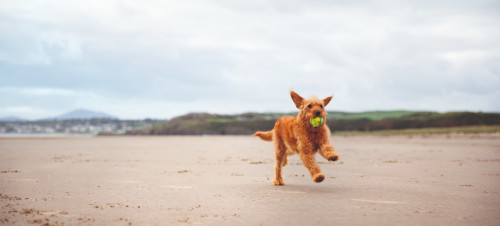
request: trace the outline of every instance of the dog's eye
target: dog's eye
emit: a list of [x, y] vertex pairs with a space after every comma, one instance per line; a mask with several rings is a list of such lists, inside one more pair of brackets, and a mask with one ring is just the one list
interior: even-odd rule
[[323, 105], [320, 105], [321, 108], [323, 108]]
[[308, 108], [312, 108], [312, 105], [310, 104], [309, 103]]

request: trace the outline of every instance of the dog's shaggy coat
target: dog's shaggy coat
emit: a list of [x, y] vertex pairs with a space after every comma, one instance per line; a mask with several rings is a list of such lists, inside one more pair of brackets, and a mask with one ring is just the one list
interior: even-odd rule
[[[304, 165], [309, 171], [314, 182], [318, 183], [323, 181], [325, 177], [321, 172], [319, 167], [315, 159], [315, 155], [318, 151], [326, 159], [330, 161], [335, 161], [339, 159], [339, 155], [334, 150], [334, 146], [330, 144], [329, 138], [330, 134], [330, 130], [326, 124], [326, 118], [327, 114], [325, 108], [332, 98], [331, 96], [321, 100], [314, 96], [306, 100], [292, 90], [290, 93], [291, 97], [296, 106], [300, 111], [296, 117], [292, 116], [285, 116], [278, 119], [274, 126], [273, 130], [265, 132], [259, 131], [254, 134], [265, 141], [273, 141], [275, 152], [275, 177], [273, 181], [274, 185], [284, 185], [282, 174], [282, 167], [287, 164], [287, 156], [298, 153]], [[322, 117], [325, 122], [316, 128], [309, 121], [316, 117]]]

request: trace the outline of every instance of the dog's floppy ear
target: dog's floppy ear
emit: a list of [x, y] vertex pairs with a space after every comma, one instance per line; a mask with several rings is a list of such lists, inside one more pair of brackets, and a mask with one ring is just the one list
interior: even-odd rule
[[325, 107], [326, 107], [333, 97], [333, 96], [334, 95], [330, 96], [322, 100]]
[[291, 89], [290, 94], [292, 99], [298, 109], [300, 109], [302, 104], [304, 100], [304, 98], [303, 98], [292, 90]]

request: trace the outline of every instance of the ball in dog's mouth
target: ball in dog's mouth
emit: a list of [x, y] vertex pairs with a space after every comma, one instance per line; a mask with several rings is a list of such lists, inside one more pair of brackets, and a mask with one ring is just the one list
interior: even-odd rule
[[323, 125], [324, 119], [321, 117], [313, 117], [315, 118], [311, 118], [310, 121], [311, 125], [315, 128], [319, 127], [322, 123]]

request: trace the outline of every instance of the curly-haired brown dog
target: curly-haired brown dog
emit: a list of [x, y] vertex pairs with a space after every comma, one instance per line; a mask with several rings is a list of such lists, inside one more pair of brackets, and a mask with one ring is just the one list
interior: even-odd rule
[[[290, 92], [291, 97], [296, 106], [300, 111], [296, 117], [292, 116], [285, 116], [278, 119], [274, 126], [273, 130], [265, 132], [258, 131], [253, 135], [259, 137], [265, 141], [273, 141], [275, 152], [275, 177], [273, 181], [274, 185], [284, 185], [282, 174], [282, 167], [287, 164], [287, 156], [298, 153], [304, 165], [309, 171], [312, 177], [313, 181], [318, 183], [323, 181], [325, 177], [321, 172], [319, 167], [316, 162], [315, 155], [317, 151], [326, 159], [330, 161], [335, 161], [339, 159], [339, 155], [334, 152], [334, 148], [329, 141], [330, 131], [327, 125], [322, 121], [326, 120], [327, 113], [325, 108], [332, 98], [331, 96], [321, 100], [314, 96], [306, 100], [292, 90]], [[314, 124], [312, 119], [322, 117], [321, 123]]]

